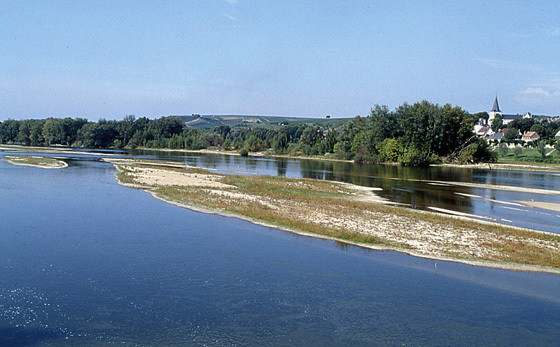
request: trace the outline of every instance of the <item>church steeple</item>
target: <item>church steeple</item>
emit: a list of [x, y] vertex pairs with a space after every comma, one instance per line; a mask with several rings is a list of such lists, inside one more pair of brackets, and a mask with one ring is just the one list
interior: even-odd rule
[[498, 102], [497, 95], [496, 95], [494, 103], [491, 111], [493, 112], [497, 112], [501, 113], [501, 111], [500, 111]]

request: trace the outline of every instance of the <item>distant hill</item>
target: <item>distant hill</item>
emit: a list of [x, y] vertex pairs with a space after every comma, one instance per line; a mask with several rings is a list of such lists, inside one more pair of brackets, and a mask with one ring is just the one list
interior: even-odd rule
[[274, 128], [292, 124], [313, 124], [327, 126], [336, 126], [347, 122], [352, 118], [302, 118], [292, 117], [270, 116], [238, 115], [202, 115], [195, 114], [191, 115], [174, 115], [182, 120], [186, 127], [195, 128], [213, 128], [222, 125], [227, 125], [231, 127], [255, 127]]

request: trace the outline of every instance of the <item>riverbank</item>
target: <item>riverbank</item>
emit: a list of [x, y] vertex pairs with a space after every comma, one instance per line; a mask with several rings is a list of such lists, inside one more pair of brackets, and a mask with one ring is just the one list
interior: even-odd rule
[[560, 235], [474, 221], [469, 219], [407, 209], [389, 205], [375, 194], [375, 190], [342, 183], [316, 180], [261, 176], [230, 176], [217, 174], [198, 169], [182, 169], [175, 166], [153, 165], [132, 160], [104, 159], [114, 164], [119, 171], [117, 178], [121, 185], [144, 189], [157, 198], [167, 202], [198, 211], [235, 217], [301, 234], [330, 239], [369, 248], [394, 250], [422, 257], [463, 262], [476, 265], [519, 270], [541, 271], [560, 273]]
[[[466, 164], [434, 164], [431, 166], [442, 166], [472, 169], [534, 171], [549, 171], [560, 172], [560, 165], [555, 164], [531, 162], [517, 163], [505, 163], [488, 163]], [[87, 151], [77, 151], [68, 147], [43, 147], [16, 145], [0, 145], [0, 151], [15, 151], [22, 152], [72, 154], [78, 153], [86, 155], [94, 155], [111, 156], [115, 154], [103, 152]], [[261, 151], [257, 152], [250, 152], [248, 156], [257, 157], [284, 158], [297, 160], [302, 159], [341, 162], [353, 163], [353, 161], [321, 156], [296, 156], [272, 154], [266, 151]], [[201, 153], [222, 155], [235, 156], [239, 156], [238, 151], [231, 151], [220, 149], [204, 149], [198, 150], [155, 148], [146, 148], [140, 147], [136, 149], [148, 151], [156, 151], [186, 153]], [[399, 165], [394, 163], [384, 163], [383, 165]]]
[[[435, 166], [452, 167], [474, 169], [495, 170], [508, 170], [531, 171], [551, 171], [560, 172], [560, 165], [547, 163], [535, 162], [513, 163], [500, 162], [496, 163], [457, 164], [446, 163], [442, 164], [433, 164], [430, 166]], [[355, 163], [351, 160], [338, 159], [333, 157], [317, 156], [294, 156], [283, 154], [272, 154], [267, 151], [261, 151], [257, 152], [250, 152], [248, 156], [259, 157], [284, 158], [297, 160], [302, 159], [342, 162]], [[143, 148], [137, 148], [142, 150], [151, 151], [178, 152], [183, 153], [202, 153], [235, 156], [239, 156], [238, 151], [231, 151], [220, 149], [203, 149], [199, 150], [177, 149], [165, 149]], [[396, 163], [383, 163], [377, 165], [399, 165]]]
[[34, 167], [37, 167], [45, 169], [58, 169], [67, 167], [68, 165], [67, 163], [61, 160], [54, 158], [49, 157], [33, 156], [5, 156], [3, 160], [14, 165]]
[[12, 152], [35, 153], [45, 153], [54, 154], [52, 153], [68, 155], [75, 154], [90, 155], [94, 155], [111, 156], [116, 154], [104, 152], [89, 151], [80, 151], [74, 148], [62, 146], [58, 147], [40, 147], [34, 146], [12, 145], [8, 145], [2, 144], [0, 147], [0, 152]]

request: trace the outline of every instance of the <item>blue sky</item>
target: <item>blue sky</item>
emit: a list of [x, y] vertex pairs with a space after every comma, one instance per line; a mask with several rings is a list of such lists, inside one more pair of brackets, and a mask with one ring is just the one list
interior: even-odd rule
[[560, 5], [558, 1], [376, 1], [285, 0], [99, 1], [0, 1], [0, 120], [54, 117], [74, 117], [120, 119], [129, 114], [153, 118], [173, 114], [250, 114], [307, 117], [350, 117], [367, 114], [376, 103], [393, 109], [404, 102], [412, 103], [425, 99], [433, 103], [457, 105], [473, 113], [490, 109], [497, 93], [503, 112], [560, 115]]

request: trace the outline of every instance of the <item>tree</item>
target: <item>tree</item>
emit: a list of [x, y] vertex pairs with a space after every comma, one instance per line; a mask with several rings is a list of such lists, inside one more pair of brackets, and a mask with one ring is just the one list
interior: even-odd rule
[[539, 124], [536, 124], [532, 125], [529, 131], [534, 132], [536, 132], [540, 136], [542, 137], [545, 133], [543, 125]]
[[514, 128], [508, 128], [508, 129], [504, 134], [504, 139], [508, 141], [512, 141], [515, 140], [518, 136], [518, 130]]
[[509, 151], [509, 149], [506, 143], [500, 143], [500, 146], [499, 144], [498, 149], [499, 153], [502, 157], [507, 155]]
[[231, 128], [227, 125], [221, 125], [219, 126], [214, 128], [213, 131], [214, 132], [218, 134], [224, 139], [227, 137], [231, 130]]
[[378, 145], [380, 155], [384, 157], [387, 160], [393, 162], [398, 162], [400, 157], [404, 154], [404, 147], [402, 143], [396, 139], [392, 138], [393, 139], [386, 139]]
[[429, 157], [433, 152], [439, 156], [447, 156], [454, 152], [470, 138], [473, 136], [472, 129], [475, 119], [459, 107], [453, 107], [448, 104], [441, 106], [436, 104], [432, 104], [424, 100], [424, 101], [412, 105], [404, 104], [397, 108], [395, 112], [397, 119], [397, 127], [398, 131], [395, 135], [402, 140], [406, 148], [412, 145], [416, 149], [426, 153]]
[[488, 144], [485, 139], [480, 138], [476, 138], [473, 142], [463, 149], [461, 151], [458, 158], [459, 162], [462, 163], [491, 162], [496, 162], [496, 155], [490, 148]]
[[59, 119], [50, 118], [44, 123], [43, 128], [42, 135], [45, 140], [47, 146], [48, 145], [57, 144], [61, 144], [63, 140], [63, 130], [61, 126], [61, 120]]
[[529, 129], [535, 124], [535, 120], [532, 118], [521, 118], [523, 119], [519, 119], [513, 120], [510, 124], [509, 122], [509, 127], [518, 129], [521, 133], [524, 133], [531, 130]]
[[545, 142], [542, 140], [537, 142], [537, 150], [540, 155], [541, 155], [542, 159], [545, 159], [546, 157], [546, 149]]
[[475, 120], [482, 119], [483, 119], [487, 121], [489, 119], [489, 115], [488, 113], [484, 111], [485, 112], [481, 112], [471, 115], [473, 116]]
[[22, 121], [19, 127], [19, 131], [17, 137], [17, 141], [24, 144], [25, 145], [29, 145], [31, 144], [30, 135], [31, 131], [30, 126], [30, 122], [32, 121]]
[[286, 134], [280, 133], [274, 138], [273, 143], [273, 148], [276, 154], [284, 154], [288, 146], [288, 140]]
[[502, 117], [500, 115], [496, 115], [491, 124], [491, 128], [494, 132], [498, 132], [498, 130], [502, 127], [503, 123]]
[[137, 129], [136, 118], [134, 115], [128, 115], [120, 122], [119, 131], [119, 136], [121, 140], [121, 144], [124, 146], [127, 146], [132, 138]]
[[107, 121], [101, 118], [98, 123], [88, 122], [78, 131], [77, 141], [82, 147], [97, 148], [108, 148], [114, 145], [118, 135], [116, 122], [112, 121]]
[[255, 152], [260, 150], [263, 149], [262, 143], [260, 139], [255, 135], [251, 134], [244, 142], [244, 148], [252, 152]]
[[20, 121], [8, 119], [0, 124], [0, 143], [8, 143], [17, 141], [17, 137], [19, 132], [20, 122]]
[[303, 131], [299, 141], [302, 145], [314, 146], [322, 135], [321, 127], [317, 126], [307, 126]]
[[519, 159], [519, 157], [522, 153], [523, 152], [523, 148], [520, 146], [518, 145], [514, 147], [513, 152], [517, 159], [518, 157]]
[[337, 141], [337, 132], [333, 129], [329, 129], [324, 139], [323, 144], [323, 152], [326, 153], [334, 153], [334, 146], [336, 145]]
[[29, 136], [30, 140], [30, 144], [34, 146], [44, 145], [44, 139], [42, 135], [42, 131], [45, 121], [46, 120], [32, 120], [30, 126], [30, 131]]
[[375, 105], [373, 109], [372, 109], [368, 118], [369, 126], [371, 133], [369, 137], [371, 141], [370, 148], [375, 148], [376, 145], [386, 139], [395, 137], [399, 136], [399, 131], [396, 115], [390, 112], [387, 106]]

